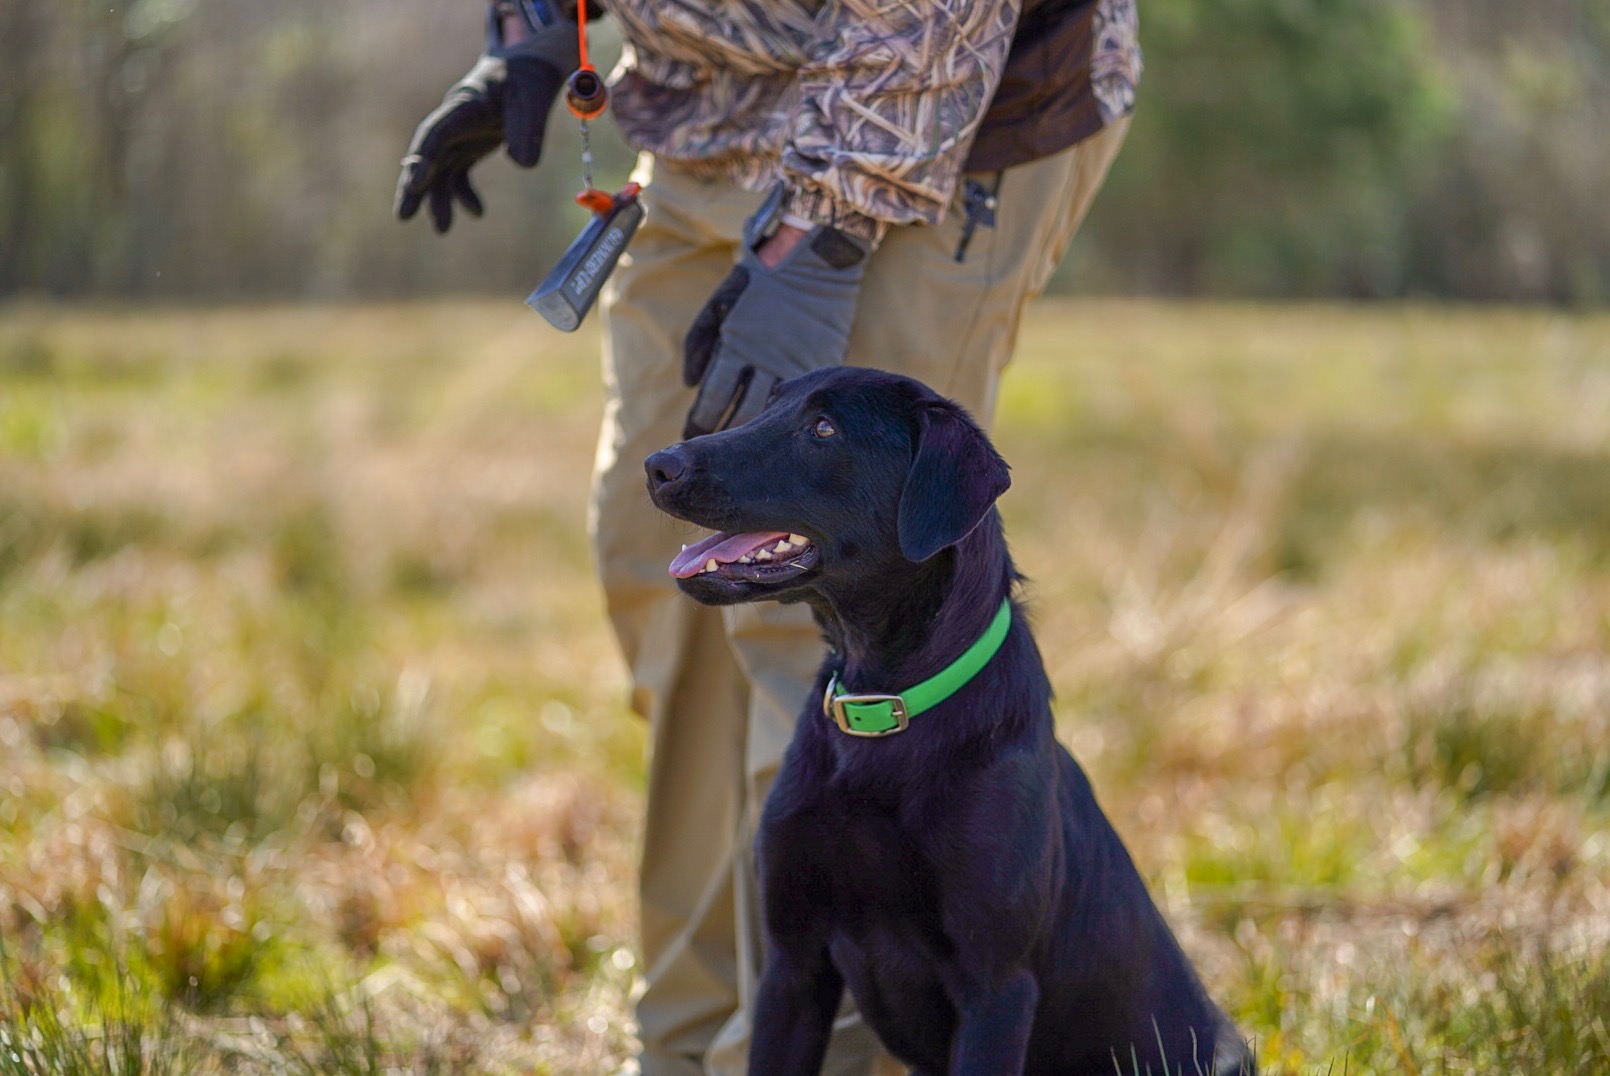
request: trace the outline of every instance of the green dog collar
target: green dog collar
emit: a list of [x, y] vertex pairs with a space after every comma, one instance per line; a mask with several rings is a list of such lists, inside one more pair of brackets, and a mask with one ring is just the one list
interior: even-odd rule
[[905, 730], [911, 718], [943, 702], [971, 680], [995, 655], [1007, 636], [1011, 622], [1010, 599], [1005, 599], [986, 632], [953, 662], [933, 676], [898, 694], [838, 694], [838, 673], [831, 674], [823, 699], [823, 711], [845, 734], [861, 737], [881, 737]]

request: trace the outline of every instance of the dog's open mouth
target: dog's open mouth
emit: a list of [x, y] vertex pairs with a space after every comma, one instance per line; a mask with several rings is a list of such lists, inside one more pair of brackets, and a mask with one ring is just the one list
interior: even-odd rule
[[816, 547], [804, 536], [796, 533], [767, 531], [734, 534], [719, 532], [683, 549], [669, 565], [669, 573], [678, 580], [710, 575], [729, 580], [762, 583], [778, 582], [800, 574], [814, 566], [819, 556]]

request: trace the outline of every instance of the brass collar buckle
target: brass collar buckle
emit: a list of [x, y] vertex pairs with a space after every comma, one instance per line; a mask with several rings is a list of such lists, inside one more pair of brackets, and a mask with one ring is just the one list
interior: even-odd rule
[[846, 734], [857, 737], [874, 738], [890, 735], [906, 730], [909, 726], [909, 717], [905, 700], [898, 695], [876, 694], [835, 694], [837, 682], [836, 676], [830, 679], [823, 698], [823, 712]]

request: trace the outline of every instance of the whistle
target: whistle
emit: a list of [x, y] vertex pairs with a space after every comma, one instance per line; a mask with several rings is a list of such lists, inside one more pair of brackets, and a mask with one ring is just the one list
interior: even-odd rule
[[592, 67], [582, 67], [571, 74], [566, 85], [566, 103], [570, 111], [582, 121], [594, 119], [603, 113], [608, 104], [608, 91], [604, 81]]

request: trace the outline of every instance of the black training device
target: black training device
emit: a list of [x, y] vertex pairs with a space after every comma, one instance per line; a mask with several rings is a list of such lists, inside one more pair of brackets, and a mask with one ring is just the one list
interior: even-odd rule
[[572, 332], [579, 326], [645, 215], [634, 184], [613, 198], [613, 203], [606, 211], [598, 212], [526, 302], [558, 330]]
[[[640, 184], [630, 183], [614, 196], [593, 186], [589, 122], [604, 113], [610, 95], [605, 81], [588, 61], [586, 0], [576, 0], [575, 13], [577, 27], [579, 66], [567, 79], [566, 106], [580, 122], [584, 187], [575, 200], [593, 213], [593, 218], [526, 302], [560, 331], [572, 332], [580, 325], [644, 217], [646, 211], [638, 199]], [[536, 24], [549, 25], [557, 19], [549, 0], [519, 0], [521, 14], [534, 31]]]

